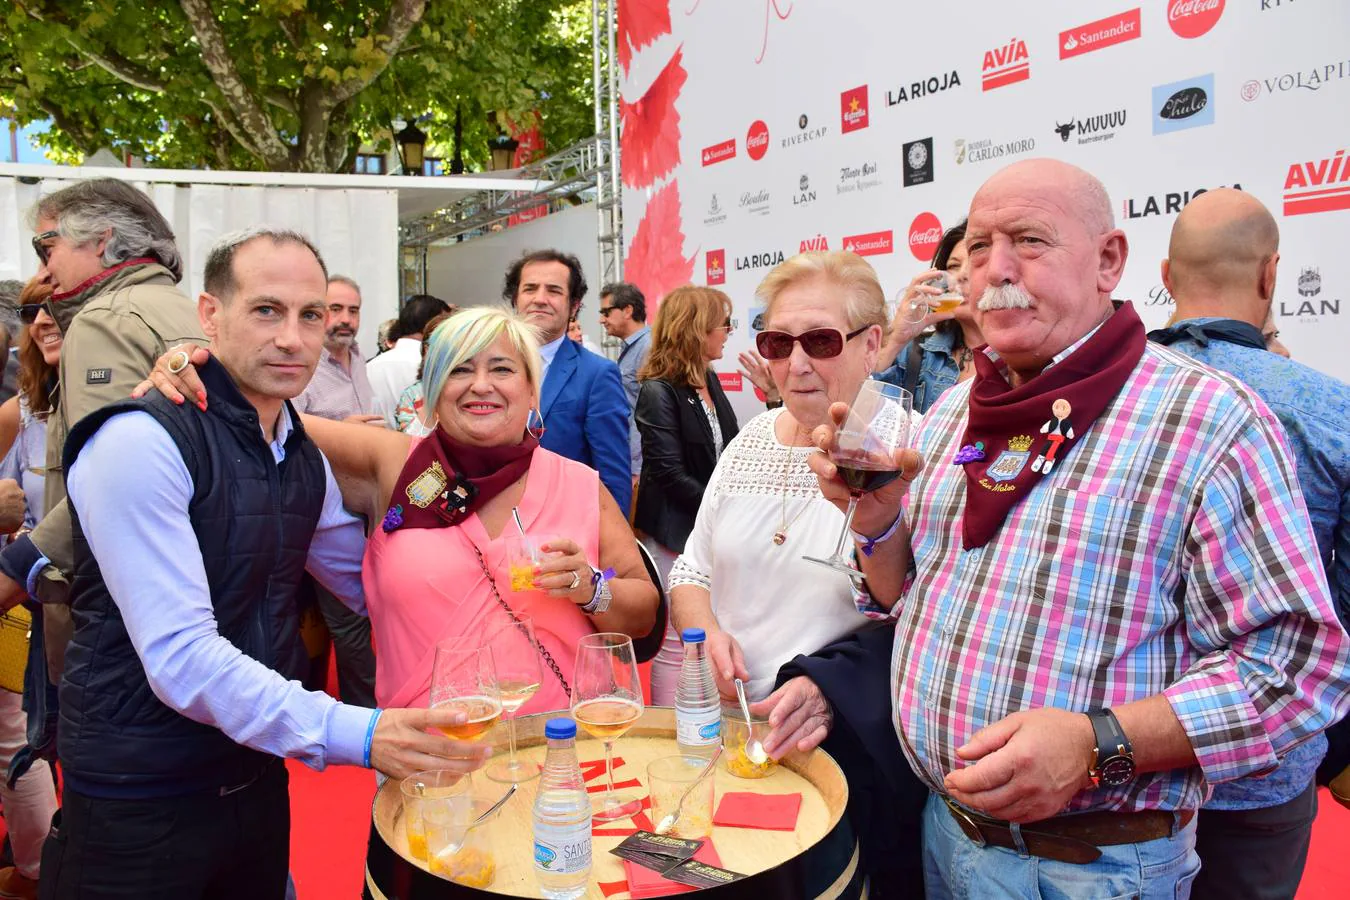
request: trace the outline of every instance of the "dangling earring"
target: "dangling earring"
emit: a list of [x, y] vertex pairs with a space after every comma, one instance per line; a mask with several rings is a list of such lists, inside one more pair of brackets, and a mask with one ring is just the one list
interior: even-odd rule
[[544, 421], [542, 415], [538, 409], [532, 407], [527, 415], [526, 428], [527, 433], [537, 440], [541, 439], [544, 432]]

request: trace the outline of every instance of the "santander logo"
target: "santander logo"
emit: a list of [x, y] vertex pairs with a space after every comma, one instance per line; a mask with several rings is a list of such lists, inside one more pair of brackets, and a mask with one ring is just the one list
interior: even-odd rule
[[926, 263], [933, 258], [942, 237], [942, 226], [939, 219], [930, 212], [925, 212], [918, 215], [913, 221], [909, 230], [909, 245], [911, 252], [918, 261]]
[[734, 138], [702, 149], [701, 157], [702, 166], [707, 166], [736, 157], [736, 143]]
[[1059, 33], [1060, 59], [1066, 59], [1127, 41], [1139, 38], [1141, 33], [1141, 9], [1134, 9]]
[[746, 139], [746, 153], [753, 160], [761, 160], [767, 151], [769, 143], [769, 132], [766, 124], [761, 120], [757, 120], [750, 126]]
[[707, 250], [706, 259], [706, 281], [709, 286], [724, 284], [726, 271], [725, 264], [725, 249]]
[[889, 230], [844, 237], [842, 243], [844, 251], [853, 253], [859, 256], [881, 255], [891, 253], [893, 249], [893, 232]]
[[1223, 13], [1226, 0], [1167, 0], [1169, 6], [1168, 19], [1169, 27], [1180, 37], [1187, 39], [1197, 38], [1207, 33], [1216, 25]]

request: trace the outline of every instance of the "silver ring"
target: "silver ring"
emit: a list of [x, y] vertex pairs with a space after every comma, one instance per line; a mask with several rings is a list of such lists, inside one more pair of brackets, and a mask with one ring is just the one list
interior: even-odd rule
[[569, 592], [575, 590], [579, 587], [581, 579], [578, 570], [572, 570], [572, 581], [568, 588]]
[[190, 358], [186, 351], [182, 350], [178, 350], [171, 356], [167, 365], [168, 371], [173, 374], [179, 374], [190, 365]]

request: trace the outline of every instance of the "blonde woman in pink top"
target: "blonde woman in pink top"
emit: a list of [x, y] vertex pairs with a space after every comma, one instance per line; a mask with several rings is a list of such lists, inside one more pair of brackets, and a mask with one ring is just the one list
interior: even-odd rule
[[[522, 636], [519, 652], [540, 654], [545, 680], [521, 714], [566, 708], [578, 638], [600, 630], [642, 636], [653, 628], [659, 602], [625, 518], [592, 469], [541, 448], [528, 427], [538, 408], [541, 363], [532, 329], [511, 314], [494, 308], [469, 308], [454, 314], [431, 334], [423, 369], [427, 401], [423, 413], [433, 433], [422, 440], [391, 431], [304, 417], [305, 428], [329, 460], [342, 485], [349, 510], [367, 514], [375, 525], [363, 564], [363, 581], [376, 644], [376, 694], [381, 707], [414, 707], [427, 705], [436, 643], [447, 638], [490, 634], [516, 616], [532, 617], [539, 646], [532, 648]], [[548, 554], [538, 568], [533, 591], [512, 593], [506, 557], [508, 538], [519, 533], [511, 510], [516, 509], [527, 534], [557, 537], [542, 548]], [[597, 597], [596, 573], [611, 570], [608, 608]]]

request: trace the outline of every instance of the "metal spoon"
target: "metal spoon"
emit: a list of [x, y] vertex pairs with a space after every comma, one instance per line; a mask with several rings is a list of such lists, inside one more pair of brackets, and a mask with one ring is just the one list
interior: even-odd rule
[[744, 744], [744, 748], [747, 759], [754, 765], [763, 765], [769, 758], [760, 741], [754, 737], [754, 724], [750, 713], [742, 679], [735, 677], [734, 682], [741, 709], [747, 725], [747, 739]]
[[668, 833], [678, 821], [682, 813], [684, 803], [693, 791], [710, 773], [723, 752], [724, 744], [719, 744], [707, 764], [694, 781], [688, 786], [680, 797], [674, 811], [666, 815], [657, 825], [654, 833], [660, 835]]
[[476, 819], [471, 827], [476, 827], [481, 824], [500, 808], [503, 804], [513, 796], [517, 789], [517, 785], [513, 784], [498, 801]]

